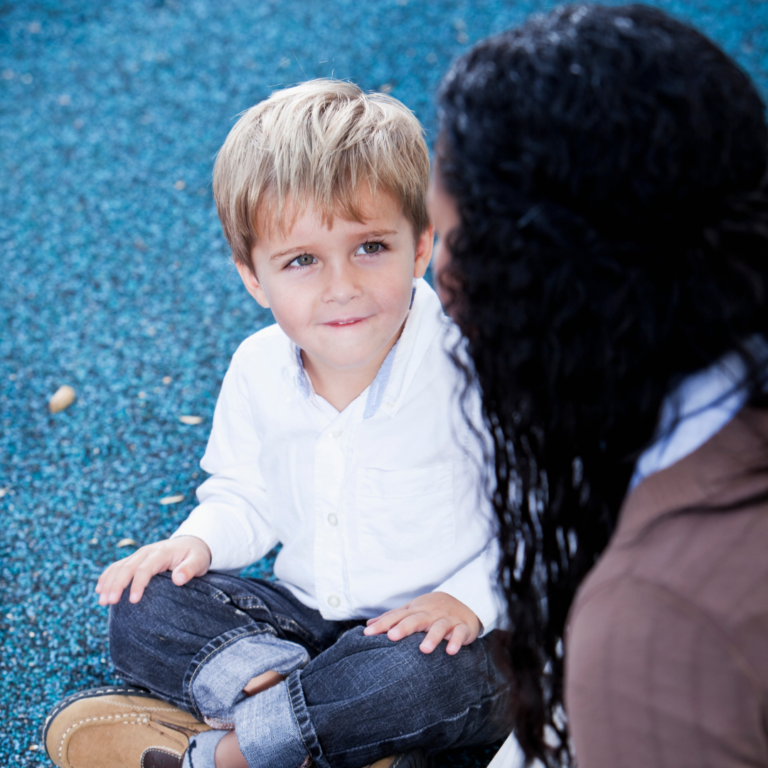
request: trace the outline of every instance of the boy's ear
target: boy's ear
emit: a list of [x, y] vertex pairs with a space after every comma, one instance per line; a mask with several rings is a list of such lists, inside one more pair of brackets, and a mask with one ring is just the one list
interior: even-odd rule
[[253, 269], [250, 265], [246, 265], [238, 261], [236, 264], [237, 269], [246, 289], [253, 298], [264, 308], [269, 308], [269, 302], [257, 278]]
[[431, 223], [421, 234], [417, 240], [416, 247], [414, 270], [414, 278], [422, 278], [426, 272], [428, 266], [432, 255], [434, 240], [434, 227]]

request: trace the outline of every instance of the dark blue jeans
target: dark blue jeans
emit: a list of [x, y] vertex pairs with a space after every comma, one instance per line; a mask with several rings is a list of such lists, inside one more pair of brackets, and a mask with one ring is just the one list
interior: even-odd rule
[[[454, 657], [445, 654], [445, 642], [429, 655], [418, 650], [423, 633], [393, 643], [384, 635], [368, 637], [363, 634], [364, 622], [332, 622], [300, 603], [288, 590], [270, 582], [212, 573], [177, 588], [167, 572], [153, 578], [139, 604], [128, 603], [127, 592], [110, 613], [110, 651], [118, 673], [126, 680], [220, 728], [235, 728], [241, 750], [252, 768], [297, 768], [308, 754], [320, 768], [358, 768], [383, 757], [421, 747], [431, 753], [448, 748], [489, 743], [511, 731], [507, 715], [509, 702], [503, 674], [493, 659], [491, 634], [463, 648]], [[283, 683], [247, 699], [241, 691], [250, 679], [271, 669], [288, 676]]]

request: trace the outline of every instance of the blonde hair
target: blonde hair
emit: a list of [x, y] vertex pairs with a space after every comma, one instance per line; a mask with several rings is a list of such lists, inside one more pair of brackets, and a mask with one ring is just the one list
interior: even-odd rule
[[294, 223], [285, 221], [286, 201], [290, 195], [293, 221], [309, 203], [321, 212], [324, 223], [331, 225], [335, 214], [358, 222], [366, 218], [359, 201], [359, 185], [366, 181], [374, 198], [380, 190], [395, 196], [418, 237], [428, 226], [425, 198], [429, 177], [429, 158], [422, 127], [412, 112], [396, 99], [380, 93], [367, 94], [351, 83], [323, 78], [275, 92], [269, 98], [246, 111], [232, 129], [218, 155], [214, 169], [213, 190], [221, 223], [235, 260], [252, 268], [251, 252], [261, 229], [275, 225], [284, 233]]

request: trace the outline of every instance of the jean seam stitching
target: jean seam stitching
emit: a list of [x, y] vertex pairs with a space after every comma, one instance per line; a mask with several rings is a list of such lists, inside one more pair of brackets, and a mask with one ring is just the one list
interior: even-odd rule
[[306, 719], [308, 726], [312, 731], [312, 735], [320, 754], [316, 758], [312, 754], [312, 749], [308, 744], [295, 706], [293, 689], [301, 689], [300, 676], [301, 670], [298, 670], [289, 676], [287, 683], [287, 691], [292, 714], [296, 723], [304, 748], [313, 761], [317, 761], [321, 768], [326, 768], [328, 764], [321, 746], [316, 732], [312, 726], [308, 710], [304, 701], [302, 702], [304, 711], [302, 713]]

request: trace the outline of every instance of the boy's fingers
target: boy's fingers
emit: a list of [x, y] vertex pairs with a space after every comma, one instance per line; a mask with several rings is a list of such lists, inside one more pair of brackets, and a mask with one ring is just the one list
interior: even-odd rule
[[132, 572], [132, 581], [130, 593], [130, 602], [135, 603], [139, 602], [147, 585], [152, 577], [158, 573], [167, 570], [168, 565], [164, 559], [160, 560], [156, 558], [147, 558]]
[[412, 614], [408, 614], [392, 628], [387, 633], [389, 639], [395, 641], [399, 640], [416, 632], [427, 631], [430, 625], [428, 618], [423, 612]]
[[188, 553], [181, 563], [172, 570], [172, 580], [175, 585], [180, 586], [184, 585], [195, 576], [200, 574], [202, 564], [199, 557], [192, 553]]
[[142, 550], [138, 550], [137, 552], [124, 559], [111, 564], [103, 573], [97, 586], [100, 596], [99, 605], [105, 605], [114, 604], [119, 602], [122, 592], [130, 583], [137, 565], [146, 557]]
[[363, 634], [370, 635], [380, 634], [387, 632], [409, 614], [403, 609], [397, 609], [388, 612], [368, 622]]
[[446, 637], [449, 641], [446, 649], [447, 655], [455, 655], [467, 641], [471, 633], [469, 627], [464, 624], [459, 624], [458, 626], [454, 627], [450, 634], [450, 638]]
[[375, 623], [383, 620], [387, 617], [396, 612], [396, 610], [402, 610], [400, 609], [393, 610], [387, 611], [378, 616], [370, 618], [366, 621], [366, 626], [369, 626]]
[[147, 585], [154, 574], [150, 572], [142, 570], [137, 572], [134, 576], [130, 589], [129, 602], [134, 603], [139, 602]]
[[181, 561], [174, 568], [172, 564], [168, 567], [172, 570], [172, 580], [175, 585], [180, 586], [185, 584], [193, 578], [201, 576], [207, 572], [211, 562], [209, 554], [198, 549], [190, 549], [184, 555]]
[[149, 545], [141, 548], [128, 557], [111, 565], [101, 574], [95, 591], [100, 595], [99, 604], [104, 605], [115, 604], [119, 601], [124, 590], [131, 584], [130, 601], [135, 603], [140, 600], [150, 579], [155, 575], [166, 570], [173, 570], [173, 582], [180, 585], [189, 581], [192, 577], [204, 574], [210, 565], [210, 551], [205, 543], [192, 539], [193, 544], [177, 540], [170, 540]]
[[100, 594], [108, 594], [108, 588], [114, 580], [116, 571], [117, 571], [118, 567], [122, 561], [118, 561], [110, 565], [103, 571], [98, 580], [96, 587], [96, 592]]
[[424, 653], [432, 653], [439, 644], [444, 638], [447, 632], [451, 630], [451, 626], [449, 622], [444, 619], [440, 619], [433, 624], [429, 629], [426, 636], [418, 648]]
[[114, 564], [110, 569], [110, 571], [102, 585], [99, 603], [102, 605], [107, 605], [117, 603], [124, 589], [130, 581], [130, 576], [126, 580], [125, 573], [125, 569]]

